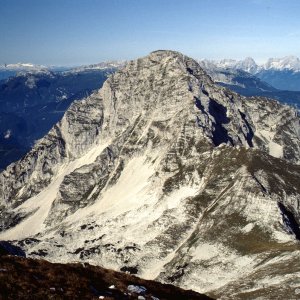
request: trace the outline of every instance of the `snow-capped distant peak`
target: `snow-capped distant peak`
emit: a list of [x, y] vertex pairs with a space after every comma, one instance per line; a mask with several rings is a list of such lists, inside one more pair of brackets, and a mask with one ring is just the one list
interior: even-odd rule
[[14, 64], [8, 64], [0, 65], [0, 69], [7, 70], [25, 71], [28, 70], [41, 70], [46, 69], [48, 68], [42, 65], [37, 65], [30, 63], [16, 63]]
[[4, 139], [9, 139], [11, 137], [11, 133], [12, 133], [11, 129], [9, 129], [5, 132], [4, 137]]
[[264, 69], [266, 70], [270, 69], [279, 70], [286, 70], [284, 69], [295, 71], [300, 71], [300, 60], [298, 57], [294, 56], [285, 56], [287, 57], [279, 58], [270, 58], [263, 66]]
[[86, 65], [81, 66], [74, 68], [67, 72], [78, 72], [94, 70], [98, 70], [113, 69], [117, 69], [125, 65], [126, 61], [108, 61], [104, 62], [101, 62], [96, 64]]
[[300, 72], [300, 59], [295, 56], [287, 56], [282, 58], [269, 58], [266, 63], [258, 65], [252, 57], [248, 57], [242, 60], [227, 59], [223, 59], [218, 61], [210, 60], [200, 60], [200, 64], [205, 66], [205, 67], [210, 69], [215, 68], [241, 70], [254, 74], [258, 73], [259, 71], [266, 70], [278, 70], [280, 71], [285, 70], [289, 70], [295, 72]]
[[258, 66], [252, 57], [248, 57], [243, 60], [237, 62], [236, 67], [238, 69], [240, 69], [250, 73], [256, 73], [259, 67]]
[[234, 67], [237, 63], [239, 61], [237, 61], [233, 59], [224, 59], [220, 60], [218, 63], [217, 62], [218, 66], [226, 68], [227, 67]]

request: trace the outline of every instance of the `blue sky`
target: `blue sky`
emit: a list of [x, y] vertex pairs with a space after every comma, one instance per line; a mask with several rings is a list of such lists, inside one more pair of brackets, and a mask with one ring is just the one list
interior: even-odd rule
[[280, 57], [288, 55], [300, 56], [300, 0], [149, 0], [0, 0], [0, 63], [29, 62], [48, 65], [73, 65], [94, 63], [106, 60], [123, 59], [131, 59], [146, 55], [153, 50], [162, 49], [175, 49], [195, 58], [219, 59], [224, 58], [235, 58], [239, 59], [250, 56], [260, 62], [270, 57]]

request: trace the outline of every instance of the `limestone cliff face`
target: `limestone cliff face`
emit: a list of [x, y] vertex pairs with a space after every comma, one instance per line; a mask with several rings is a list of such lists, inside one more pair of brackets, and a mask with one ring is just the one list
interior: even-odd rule
[[[300, 190], [298, 185], [300, 174], [300, 134], [299, 117], [294, 109], [263, 98], [246, 98], [216, 85], [194, 60], [174, 51], [156, 51], [145, 57], [128, 63], [105, 82], [102, 89], [88, 98], [73, 104], [59, 123], [20, 161], [8, 167], [1, 175], [1, 238], [15, 240], [31, 256], [43, 256], [54, 261], [84, 260], [116, 269], [129, 270], [147, 278], [156, 278], [217, 296], [230, 294], [234, 288], [237, 300], [246, 290], [249, 295], [265, 295], [272, 284], [267, 278], [283, 272], [273, 290], [276, 296], [287, 277], [290, 282], [285, 292], [292, 293], [295, 275], [299, 270], [295, 267], [279, 271], [286, 261], [291, 263], [300, 250], [296, 240], [300, 238], [299, 222]], [[249, 287], [253, 276], [257, 278], [255, 286]]]

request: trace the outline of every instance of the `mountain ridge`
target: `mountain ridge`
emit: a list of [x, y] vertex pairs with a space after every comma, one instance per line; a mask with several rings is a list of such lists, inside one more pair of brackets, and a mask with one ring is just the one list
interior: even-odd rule
[[298, 57], [292, 56], [287, 56], [282, 58], [270, 58], [266, 63], [262, 64], [258, 64], [250, 57], [243, 60], [224, 59], [219, 61], [207, 60], [199, 61], [201, 65], [204, 65], [207, 70], [211, 71], [220, 72], [231, 72], [244, 71], [249, 73], [266, 82], [272, 86], [278, 89], [282, 90], [295, 91], [299, 91], [300, 75], [300, 61]]
[[252, 57], [247, 57], [241, 60], [229, 59], [223, 59], [218, 61], [216, 60], [209, 60], [205, 59], [200, 61], [205, 61], [214, 65], [217, 67], [224, 69], [224, 68], [239, 69], [245, 71], [249, 73], [254, 74], [258, 73], [262, 71], [274, 70], [278, 71], [289, 70], [295, 72], [300, 72], [300, 61], [298, 57], [291, 55], [280, 58], [269, 58], [265, 63], [257, 64]]
[[[104, 265], [112, 269], [133, 268], [144, 278], [155, 278], [206, 293], [211, 296], [230, 295], [234, 285], [236, 299], [242, 298], [244, 292], [253, 289], [266, 296], [272, 283], [265, 279], [277, 272], [285, 261], [292, 261], [300, 250], [296, 240], [299, 221], [299, 190], [296, 183], [300, 175], [299, 118], [296, 109], [258, 97], [247, 98], [216, 85], [196, 61], [178, 52], [160, 50], [140, 59], [128, 63], [105, 82], [101, 90], [82, 100], [73, 103], [60, 122], [19, 162], [10, 166], [0, 174], [1, 216], [1, 239], [11, 239], [32, 257], [43, 257], [56, 262], [80, 260]], [[273, 290], [272, 295], [292, 294], [298, 270], [296, 266], [288, 270]], [[256, 286], [252, 288], [247, 280], [259, 272]], [[267, 260], [274, 266], [271, 270], [267, 268]], [[287, 285], [284, 291], [279, 291], [283, 283]], [[263, 281], [267, 288], [260, 286]]]

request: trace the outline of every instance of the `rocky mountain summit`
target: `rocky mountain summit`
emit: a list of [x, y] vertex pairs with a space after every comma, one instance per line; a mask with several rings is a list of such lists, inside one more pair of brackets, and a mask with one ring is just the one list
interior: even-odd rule
[[295, 109], [261, 97], [246, 98], [215, 84], [196, 61], [177, 52], [161, 50], [129, 63], [108, 78], [101, 89], [88, 97], [73, 103], [59, 122], [33, 148], [24, 158], [8, 167], [0, 176], [0, 200], [1, 230], [0, 239], [12, 241], [31, 257], [42, 257], [54, 262], [82, 261], [132, 273], [147, 279], [156, 279], [223, 299], [269, 299], [296, 298], [299, 286], [300, 267], [296, 262], [300, 254], [300, 185], [300, 127], [298, 114]]

